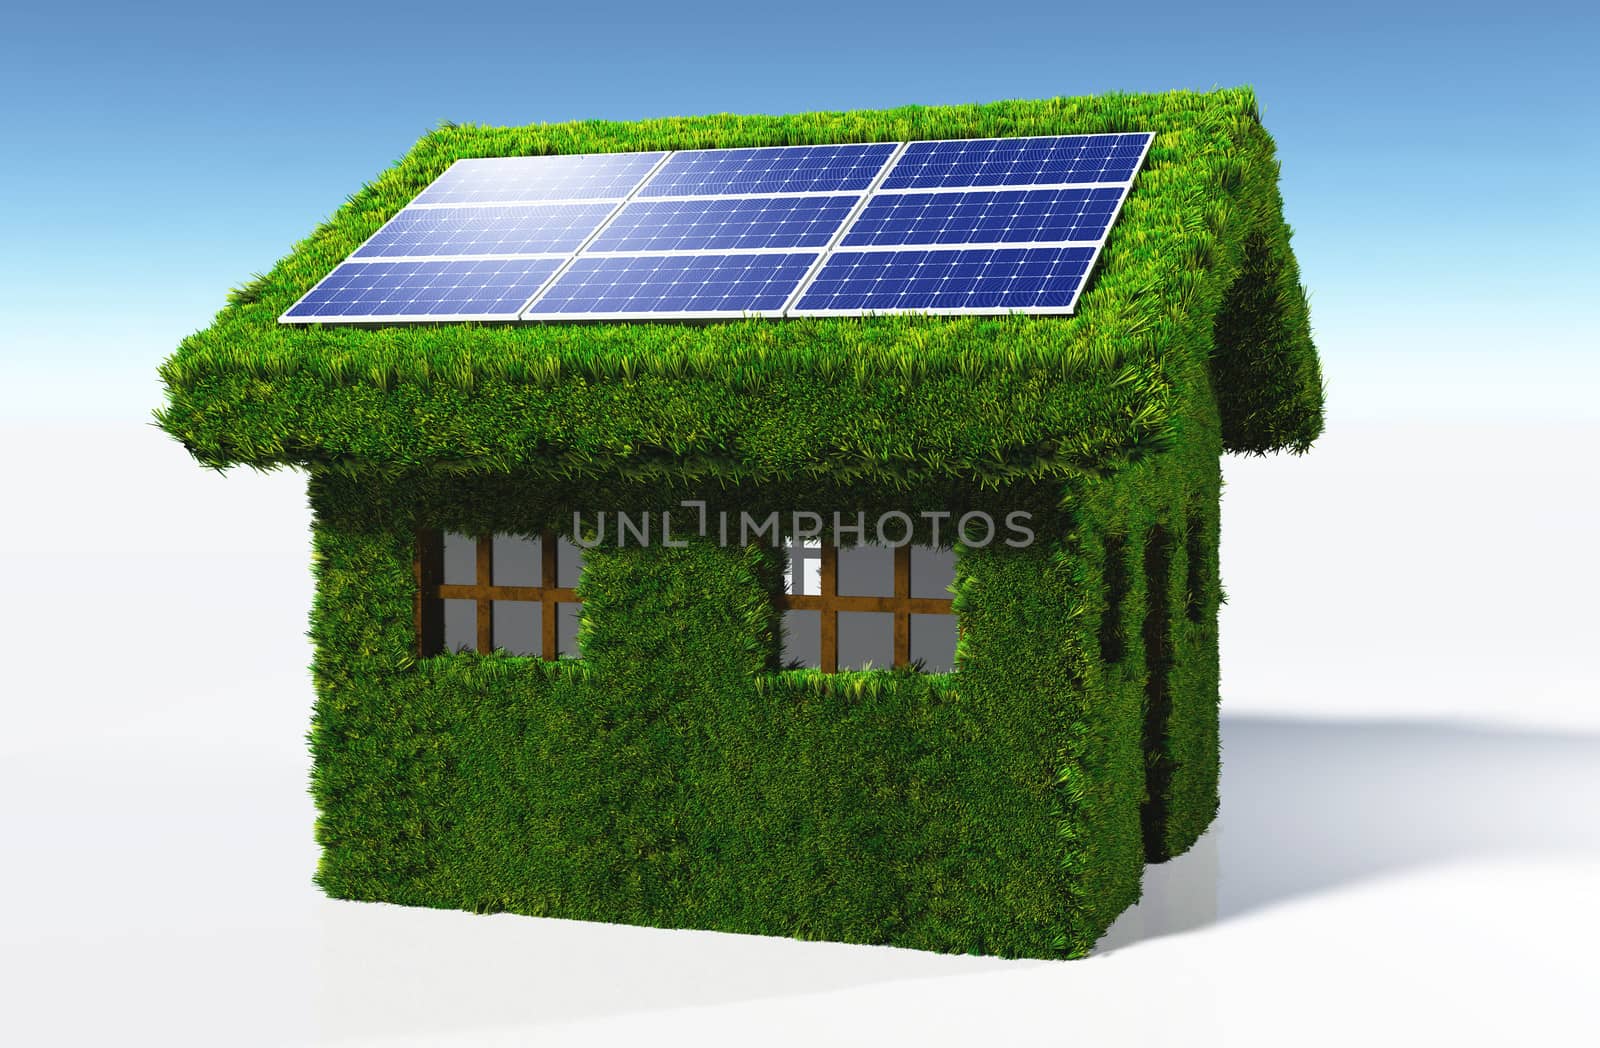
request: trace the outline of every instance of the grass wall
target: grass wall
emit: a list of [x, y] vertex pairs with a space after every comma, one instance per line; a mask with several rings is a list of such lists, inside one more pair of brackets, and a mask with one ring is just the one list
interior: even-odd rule
[[[1137, 894], [1149, 840], [1146, 777], [1151, 761], [1168, 761], [1161, 846], [1181, 851], [1214, 812], [1214, 762], [1203, 759], [1207, 741], [1171, 742], [1215, 714], [1215, 695], [1179, 696], [1197, 679], [1169, 673], [1173, 700], [1156, 739], [1147, 741], [1142, 606], [1147, 592], [1136, 562], [1123, 601], [1122, 662], [1102, 664], [1106, 595], [1098, 536], [1120, 531], [1135, 550], [1144, 519], [1205, 494], [1171, 461], [1070, 492], [1057, 485], [1020, 485], [989, 493], [947, 485], [874, 496], [840, 485], [795, 485], [710, 492], [711, 509], [932, 510], [1029, 511], [1038, 539], [1030, 548], [962, 549], [954, 594], [963, 629], [956, 675], [879, 670], [832, 675], [779, 669], [770, 594], [778, 554], [693, 540], [687, 549], [603, 546], [586, 554], [580, 660], [552, 664], [494, 653], [415, 658], [411, 534], [418, 523], [471, 532], [570, 528], [570, 510], [673, 508], [679, 498], [709, 494], [688, 487], [431, 476], [383, 482], [323, 475], [312, 478], [318, 594], [313, 621], [318, 699], [313, 735], [321, 885], [335, 897], [1032, 957], [1081, 956]], [[1183, 586], [1181, 542], [1169, 577]], [[1174, 652], [1193, 646], [1179, 623]]]

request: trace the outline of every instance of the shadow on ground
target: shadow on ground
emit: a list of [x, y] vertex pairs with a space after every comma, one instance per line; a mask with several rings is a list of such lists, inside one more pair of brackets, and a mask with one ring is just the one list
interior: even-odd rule
[[1474, 858], [1600, 853], [1600, 736], [1536, 732], [1441, 722], [1397, 721], [1329, 721], [1226, 716], [1223, 723], [1222, 811], [1212, 829], [1185, 855], [1146, 870], [1143, 899], [1116, 922], [1096, 951], [1102, 954], [1140, 941], [1183, 932], [1266, 907], [1391, 873]]

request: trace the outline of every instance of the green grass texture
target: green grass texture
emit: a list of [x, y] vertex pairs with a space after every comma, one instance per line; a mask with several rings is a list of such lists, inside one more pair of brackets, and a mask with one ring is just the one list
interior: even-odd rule
[[[420, 467], [467, 473], [709, 478], [762, 481], [831, 476], [903, 485], [948, 476], [990, 484], [1101, 472], [1182, 440], [1182, 399], [1214, 396], [1222, 406], [1227, 447], [1234, 451], [1305, 450], [1322, 428], [1322, 384], [1277, 186], [1277, 164], [1250, 90], [1232, 89], [780, 116], [711, 116], [622, 123], [586, 122], [513, 128], [442, 126], [360, 191], [265, 275], [237, 290], [209, 328], [185, 339], [161, 370], [168, 396], [157, 421], [205, 464], [397, 473]], [[1074, 316], [809, 318], [692, 324], [279, 325], [277, 317], [458, 157], [1095, 132], [1153, 130], [1150, 152]], [[1211, 389], [1187, 389], [1179, 378], [1187, 360], [1208, 360]]]

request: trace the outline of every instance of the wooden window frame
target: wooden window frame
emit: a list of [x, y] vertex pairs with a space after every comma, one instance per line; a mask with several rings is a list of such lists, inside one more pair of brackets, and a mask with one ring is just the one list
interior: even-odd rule
[[414, 562], [415, 592], [415, 626], [419, 657], [450, 653], [444, 651], [444, 599], [464, 599], [476, 601], [476, 649], [485, 655], [493, 650], [493, 609], [495, 600], [537, 603], [541, 605], [541, 658], [552, 661], [559, 657], [557, 627], [558, 604], [582, 604], [575, 589], [544, 584], [557, 580], [557, 533], [548, 530], [540, 532], [540, 586], [498, 586], [493, 584], [493, 534], [476, 536], [475, 582], [469, 585], [444, 583], [443, 531], [436, 529], [418, 529]]
[[887, 612], [893, 614], [893, 668], [899, 668], [910, 665], [910, 615], [915, 614], [954, 614], [953, 598], [914, 598], [910, 596], [910, 568], [911, 544], [894, 547], [893, 576], [894, 596], [844, 596], [837, 593], [838, 546], [823, 541], [821, 545], [819, 595], [776, 594], [776, 605], [783, 610], [814, 610], [821, 613], [821, 672], [838, 673], [838, 612]]

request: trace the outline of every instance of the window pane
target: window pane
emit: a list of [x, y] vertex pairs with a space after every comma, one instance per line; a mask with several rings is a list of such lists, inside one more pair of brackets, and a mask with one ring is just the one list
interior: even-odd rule
[[444, 601], [444, 652], [453, 653], [463, 650], [476, 652], [476, 601], [471, 600], [449, 599]]
[[820, 591], [820, 572], [821, 544], [819, 540], [806, 540], [798, 550], [792, 540], [786, 543], [785, 550], [788, 556], [788, 564], [785, 575], [785, 593], [792, 595], [818, 595]]
[[540, 585], [540, 539], [508, 534], [496, 534], [493, 538], [493, 559], [492, 568], [493, 584], [499, 586], [526, 586], [531, 587]]
[[559, 538], [557, 546], [557, 580], [555, 585], [560, 588], [576, 588], [581, 571], [584, 550], [566, 538]]
[[873, 668], [890, 668], [893, 663], [893, 614], [880, 612], [838, 612], [838, 665], [840, 670], [864, 668], [869, 662]]
[[786, 668], [796, 664], [803, 667], [818, 668], [821, 664], [821, 612], [813, 610], [786, 610], [783, 614], [783, 628], [784, 634], [781, 659]]
[[932, 673], [952, 672], [954, 668], [954, 656], [957, 639], [957, 619], [955, 615], [935, 614], [911, 614], [910, 619], [910, 657], [913, 662], [921, 660], [924, 671]]
[[495, 648], [505, 650], [508, 654], [539, 656], [542, 651], [540, 627], [542, 608], [539, 603], [518, 601], [493, 601], [493, 643]]
[[[842, 547], [838, 551], [837, 590], [838, 595], [894, 597], [893, 574], [894, 550], [889, 547], [873, 545]], [[841, 640], [841, 666], [843, 648]]]
[[476, 541], [473, 537], [455, 533], [445, 533], [444, 538], [444, 583], [450, 585], [473, 585], [476, 581]]
[[562, 603], [557, 605], [557, 655], [575, 658], [579, 656], [578, 641], [578, 630], [581, 613], [581, 605], [576, 603]]
[[953, 549], [939, 549], [924, 545], [912, 546], [910, 560], [910, 597], [917, 598], [951, 599], [953, 595], [948, 588], [954, 581], [955, 554]]

